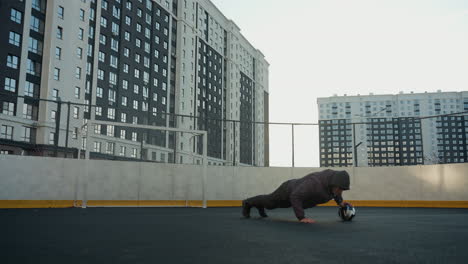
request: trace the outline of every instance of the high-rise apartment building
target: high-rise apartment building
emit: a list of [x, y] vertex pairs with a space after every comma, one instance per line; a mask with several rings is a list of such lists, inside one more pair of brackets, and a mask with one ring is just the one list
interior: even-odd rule
[[318, 98], [320, 137], [320, 165], [326, 167], [363, 166], [398, 166], [409, 165], [468, 162], [468, 92], [443, 92], [439, 91], [435, 93], [415, 93], [391, 95], [343, 96], [336, 96], [325, 98]]
[[[202, 149], [201, 139], [190, 134], [132, 128], [132, 124], [150, 125], [193, 130], [205, 130], [208, 134], [208, 155], [210, 164], [223, 165], [239, 164], [259, 166], [268, 165], [268, 128], [251, 122], [268, 122], [268, 64], [263, 54], [245, 39], [234, 22], [228, 19], [208, 0], [12, 0], [0, 2], [0, 37], [0, 81], [0, 121], [1, 125], [0, 146], [3, 153], [19, 153], [39, 155], [76, 155], [77, 149], [85, 145], [82, 131], [87, 119], [126, 123], [124, 127], [109, 125], [96, 125], [89, 129], [92, 157], [116, 156], [176, 163], [198, 163]], [[227, 119], [238, 122], [222, 122]]]

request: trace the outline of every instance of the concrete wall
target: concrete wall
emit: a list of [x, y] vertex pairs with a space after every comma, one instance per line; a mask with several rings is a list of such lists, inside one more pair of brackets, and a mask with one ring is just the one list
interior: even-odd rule
[[[87, 162], [82, 160], [21, 156], [0, 155], [0, 200], [108, 200], [131, 201], [182, 201], [203, 199], [203, 171], [201, 166], [91, 160]], [[415, 200], [420, 201], [468, 201], [468, 164], [441, 165], [373, 168], [369, 167], [347, 169], [351, 176], [351, 190], [344, 193], [344, 199], [350, 200], [395, 201]], [[206, 196], [207, 200], [241, 200], [253, 195], [269, 193], [285, 180], [300, 177], [312, 171], [319, 171], [324, 168], [262, 168], [240, 167], [220, 167], [214, 166], [207, 169], [207, 183]]]

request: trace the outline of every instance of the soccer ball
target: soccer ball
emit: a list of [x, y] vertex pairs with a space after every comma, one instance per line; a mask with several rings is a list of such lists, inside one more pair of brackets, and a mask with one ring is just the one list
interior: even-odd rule
[[344, 221], [351, 221], [355, 215], [356, 213], [356, 211], [354, 207], [350, 205], [346, 205], [345, 207], [340, 207], [338, 211], [338, 214], [340, 218]]

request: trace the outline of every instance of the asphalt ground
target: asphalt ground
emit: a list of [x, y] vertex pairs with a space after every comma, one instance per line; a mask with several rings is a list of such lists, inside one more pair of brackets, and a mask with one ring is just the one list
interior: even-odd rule
[[0, 263], [184, 263], [323, 263], [468, 263], [468, 209], [374, 208], [357, 208], [356, 218], [351, 222], [341, 222], [337, 215], [337, 207], [320, 207], [306, 210], [306, 215], [318, 221], [314, 224], [303, 224], [296, 221], [292, 209], [279, 209], [267, 211], [270, 217], [262, 220], [254, 210], [251, 219], [240, 218], [240, 208], [130, 208], [6, 209], [0, 210]]

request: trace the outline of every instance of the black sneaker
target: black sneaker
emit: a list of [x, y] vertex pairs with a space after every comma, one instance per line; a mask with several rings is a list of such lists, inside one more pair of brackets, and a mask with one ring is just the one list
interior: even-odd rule
[[263, 207], [261, 208], [257, 208], [259, 213], [262, 218], [265, 218], [269, 216], [265, 213], [265, 209]]
[[245, 201], [243, 201], [242, 204], [242, 213], [243, 217], [248, 218], [250, 218], [250, 210], [252, 206]]

